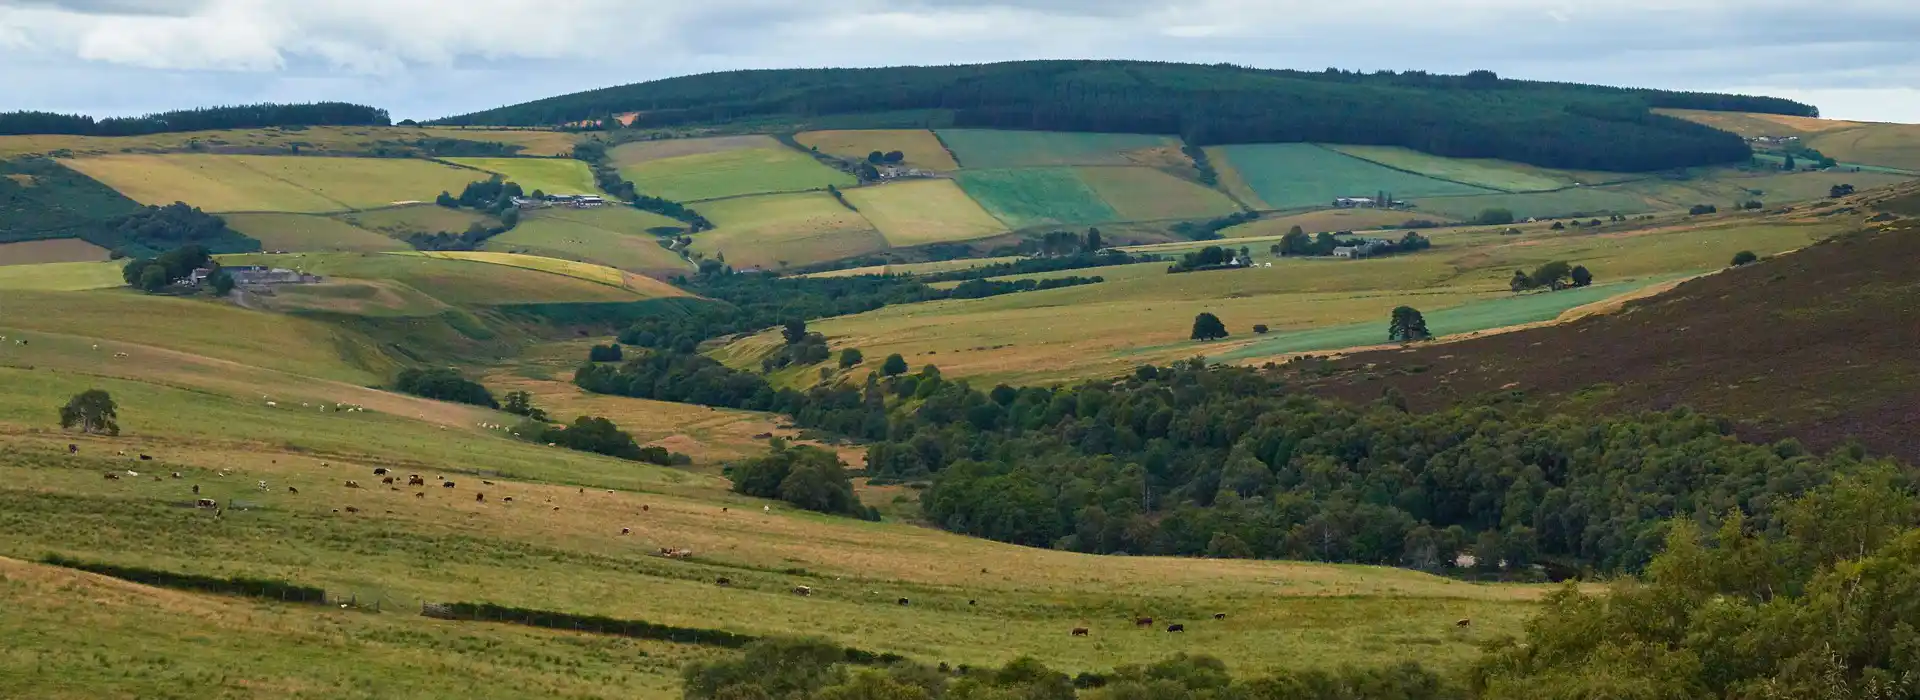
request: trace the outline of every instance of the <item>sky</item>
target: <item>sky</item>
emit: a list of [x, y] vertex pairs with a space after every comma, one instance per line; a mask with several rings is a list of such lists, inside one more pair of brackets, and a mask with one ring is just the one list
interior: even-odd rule
[[1466, 71], [1485, 68], [1514, 78], [1773, 95], [1815, 104], [1829, 118], [1920, 123], [1920, 1], [1890, 0], [1340, 0], [601, 0], [0, 0], [0, 111], [36, 110], [116, 116], [221, 104], [339, 100], [383, 106], [397, 119], [442, 117], [588, 89], [695, 73], [752, 68], [951, 64], [1046, 58], [1121, 58], [1305, 69]]

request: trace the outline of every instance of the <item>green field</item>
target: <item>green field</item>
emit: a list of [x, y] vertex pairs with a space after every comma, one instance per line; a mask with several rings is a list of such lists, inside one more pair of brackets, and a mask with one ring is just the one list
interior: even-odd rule
[[1309, 234], [1327, 231], [1363, 231], [1385, 227], [1399, 227], [1412, 219], [1426, 219], [1444, 223], [1451, 221], [1451, 217], [1440, 216], [1433, 212], [1421, 210], [1413, 211], [1353, 208], [1321, 210], [1289, 215], [1267, 215], [1256, 221], [1222, 230], [1221, 235], [1230, 238], [1261, 238], [1282, 236], [1296, 225]]
[[118, 154], [68, 160], [62, 162], [142, 203], [162, 205], [180, 201], [214, 212], [271, 212], [316, 213], [388, 206], [401, 202], [431, 201], [440, 191], [458, 191], [475, 179], [473, 172], [426, 161], [409, 159], [167, 154], [163, 155], [122, 155]]
[[635, 184], [642, 193], [678, 201], [698, 201], [747, 195], [824, 189], [830, 185], [846, 188], [856, 184], [855, 177], [823, 165], [810, 156], [787, 148], [756, 148], [662, 158], [622, 167], [620, 172]]
[[936, 133], [953, 152], [962, 167], [973, 169], [993, 169], [1059, 166], [1130, 165], [1137, 162], [1129, 154], [1157, 149], [1178, 148], [1180, 142], [1173, 137], [1154, 135], [960, 129], [942, 129]]
[[875, 151], [885, 153], [899, 151], [905, 156], [904, 166], [943, 172], [957, 170], [959, 166], [938, 138], [930, 131], [922, 129], [900, 130], [840, 130], [807, 132], [795, 135], [795, 140], [802, 145], [815, 148], [824, 153], [850, 159], [865, 160]]
[[126, 263], [109, 261], [103, 262], [41, 263], [0, 266], [0, 290], [75, 291], [120, 287], [126, 285], [121, 272]]
[[1120, 220], [1120, 215], [1072, 168], [1027, 168], [1007, 170], [966, 170], [955, 177], [961, 188], [991, 214], [1014, 229], [1051, 225], [1086, 225]]
[[437, 258], [414, 254], [393, 254], [309, 253], [305, 254], [221, 256], [223, 264], [255, 264], [295, 269], [323, 276], [367, 280], [393, 280], [418, 290], [444, 303], [457, 306], [488, 306], [539, 303], [608, 302], [636, 301], [649, 297], [621, 287], [540, 270], [475, 261]]
[[1285, 143], [1225, 146], [1208, 149], [1212, 159], [1227, 161], [1229, 167], [1268, 208], [1281, 209], [1327, 206], [1336, 198], [1346, 196], [1373, 196], [1384, 190], [1398, 199], [1487, 193], [1486, 189], [1407, 173], [1365, 161], [1313, 144]]
[[1533, 166], [1496, 160], [1447, 158], [1401, 147], [1381, 146], [1326, 145], [1329, 149], [1377, 164], [1433, 178], [1504, 192], [1524, 192], [1563, 189], [1580, 183], [1576, 178]]
[[501, 175], [507, 180], [518, 184], [528, 193], [539, 191], [549, 194], [593, 194], [599, 192], [591, 171], [585, 162], [568, 158], [445, 158], [449, 162]]
[[713, 154], [739, 150], [766, 149], [784, 149], [779, 141], [769, 136], [756, 134], [699, 138], [676, 138], [634, 141], [618, 145], [608, 153], [615, 167], [624, 169], [652, 161], [694, 155]]
[[702, 205], [701, 212], [716, 224], [717, 229], [696, 235], [693, 250], [708, 256], [724, 256], [727, 263], [738, 269], [778, 269], [830, 261], [885, 250], [888, 241], [860, 214], [845, 208], [826, 193], [802, 193], [728, 199]]
[[1156, 221], [1180, 219], [1208, 219], [1238, 212], [1239, 208], [1233, 201], [1218, 191], [1178, 178], [1156, 169], [1144, 167], [1089, 167], [1078, 169], [1078, 176], [1113, 208], [1121, 219], [1132, 221]]
[[514, 230], [489, 239], [483, 246], [487, 251], [518, 252], [599, 264], [632, 272], [666, 275], [685, 272], [690, 266], [679, 255], [660, 246], [657, 237], [646, 231], [653, 228], [676, 228], [679, 222], [628, 207], [604, 207], [586, 210], [559, 208], [531, 212]]
[[890, 246], [902, 247], [979, 239], [1007, 233], [1007, 227], [992, 216], [950, 180], [911, 180], [846, 190], [844, 195], [874, 227], [880, 231]]
[[242, 234], [260, 241], [262, 250], [294, 252], [373, 252], [407, 250], [408, 246], [395, 238], [357, 227], [342, 220], [326, 216], [295, 214], [231, 214], [223, 217], [231, 228]]
[[1603, 215], [1608, 213], [1637, 214], [1670, 207], [1649, 201], [1646, 197], [1629, 192], [1610, 188], [1578, 188], [1555, 192], [1419, 198], [1410, 201], [1418, 207], [1408, 215], [1415, 216], [1431, 213], [1444, 217], [1467, 220], [1487, 209], [1507, 209], [1520, 219], [1535, 217], [1561, 217], [1577, 215]]
[[357, 227], [399, 238], [417, 234], [429, 234], [441, 232], [459, 233], [465, 231], [474, 223], [493, 223], [492, 219], [469, 210], [448, 208], [429, 204], [424, 204], [373, 210], [342, 215], [341, 219]]

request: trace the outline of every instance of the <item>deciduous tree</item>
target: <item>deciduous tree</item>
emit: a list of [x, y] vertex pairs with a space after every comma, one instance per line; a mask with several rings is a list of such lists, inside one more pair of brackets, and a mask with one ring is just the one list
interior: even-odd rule
[[1230, 335], [1222, 321], [1215, 315], [1209, 312], [1202, 312], [1195, 317], [1190, 337], [1194, 340], [1209, 341], [1225, 338]]
[[104, 434], [116, 436], [120, 433], [117, 423], [117, 406], [109, 394], [105, 390], [93, 389], [75, 395], [60, 411], [60, 420], [62, 429], [71, 429], [78, 427], [82, 432], [90, 434]]

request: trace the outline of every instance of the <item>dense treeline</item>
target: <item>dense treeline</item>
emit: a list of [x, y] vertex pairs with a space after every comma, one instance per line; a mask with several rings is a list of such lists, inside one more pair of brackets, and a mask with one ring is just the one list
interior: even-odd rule
[[395, 381], [394, 389], [401, 392], [432, 399], [483, 406], [498, 409], [500, 405], [485, 386], [466, 378], [455, 370], [444, 368], [409, 368], [400, 372]]
[[221, 577], [184, 573], [151, 568], [84, 561], [50, 553], [40, 560], [44, 564], [78, 570], [151, 586], [210, 593], [248, 596], [274, 599], [286, 602], [327, 603], [325, 591], [319, 588], [294, 584], [281, 580], [263, 579], [237, 576]]
[[226, 129], [314, 126], [386, 126], [392, 124], [388, 112], [374, 107], [336, 102], [305, 104], [261, 104], [172, 111], [137, 117], [95, 119], [91, 116], [19, 111], [0, 114], [0, 135], [53, 134], [99, 136], [127, 136], [162, 133]]
[[195, 269], [214, 265], [209, 250], [203, 246], [187, 245], [151, 258], [133, 258], [122, 267], [123, 279], [127, 285], [149, 292], [156, 292], [177, 281], [188, 278]]
[[962, 66], [744, 71], [685, 77], [585, 92], [443, 120], [450, 124], [561, 124], [638, 111], [635, 127], [646, 128], [755, 119], [942, 109], [961, 127], [1173, 134], [1193, 145], [1299, 141], [1403, 146], [1448, 157], [1498, 158], [1551, 167], [1622, 171], [1643, 171], [1747, 160], [1752, 152], [1739, 136], [1649, 111], [1653, 106], [1740, 110], [1803, 115], [1818, 114], [1811, 106], [1770, 98], [1505, 80], [1483, 70], [1464, 76], [1405, 73], [1309, 72], [1123, 61], [1039, 61]]

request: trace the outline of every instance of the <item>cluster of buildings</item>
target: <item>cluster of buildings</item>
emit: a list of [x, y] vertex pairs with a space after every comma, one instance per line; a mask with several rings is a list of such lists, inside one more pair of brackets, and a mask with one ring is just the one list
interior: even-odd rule
[[546, 194], [542, 197], [516, 197], [511, 200], [516, 207], [523, 209], [532, 209], [559, 206], [565, 206], [584, 209], [604, 206], [608, 203], [604, 198], [598, 195], [576, 194]]
[[237, 286], [258, 286], [317, 283], [323, 281], [322, 277], [284, 268], [271, 268], [263, 266], [227, 266], [218, 268], [195, 268], [184, 282], [190, 286], [199, 286], [206, 283], [215, 273], [225, 271]]
[[1365, 197], [1340, 197], [1335, 199], [1332, 204], [1335, 208], [1406, 208], [1410, 206], [1408, 202], [1377, 196], [1367, 196]]
[[1347, 245], [1334, 248], [1331, 254], [1334, 258], [1349, 259], [1357, 259], [1390, 252], [1396, 249], [1396, 244], [1386, 240], [1356, 237], [1346, 241]]

